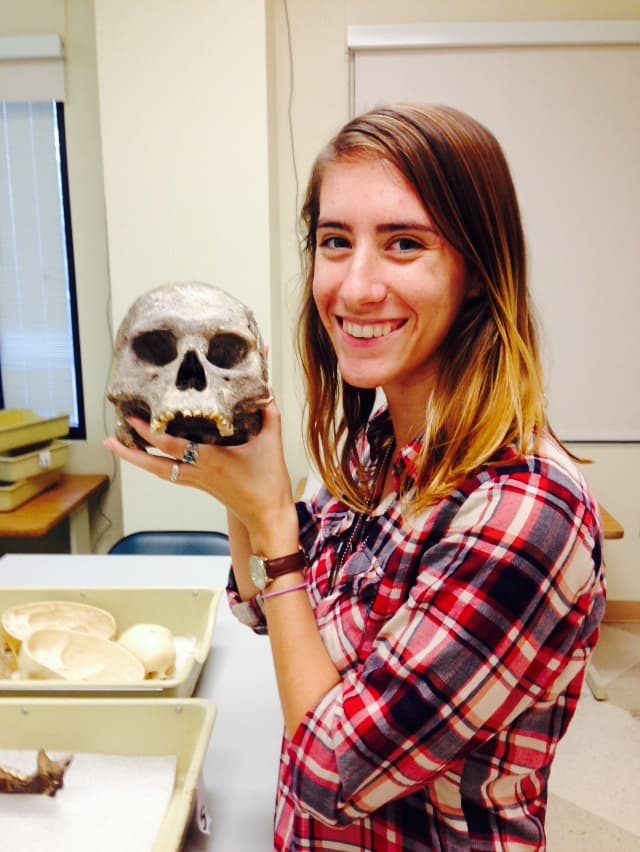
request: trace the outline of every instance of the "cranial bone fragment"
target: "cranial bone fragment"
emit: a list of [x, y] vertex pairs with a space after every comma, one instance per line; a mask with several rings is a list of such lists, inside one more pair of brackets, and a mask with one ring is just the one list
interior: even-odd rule
[[20, 644], [37, 630], [48, 628], [62, 628], [88, 634], [96, 635], [106, 639], [114, 638], [117, 628], [115, 618], [111, 613], [98, 607], [74, 601], [57, 600], [42, 600], [13, 605], [4, 610], [0, 617], [3, 633], [9, 647], [15, 654], [19, 650]]
[[17, 668], [19, 678], [29, 679], [59, 680], [94, 683], [134, 683], [144, 680], [145, 672], [143, 663], [125, 647], [117, 642], [96, 636], [63, 629], [46, 629], [36, 631], [23, 641], [18, 655]]
[[167, 627], [158, 624], [140, 623], [131, 626], [120, 635], [118, 642], [140, 659], [145, 669], [145, 676], [150, 679], [160, 679], [168, 677], [175, 665], [176, 659], [176, 649], [173, 634]]
[[199, 443], [242, 444], [261, 429], [263, 407], [269, 403], [268, 371], [265, 348], [253, 314], [243, 303], [218, 287], [201, 282], [189, 281], [161, 285], [142, 295], [132, 305], [121, 324], [116, 337], [108, 398], [116, 407], [116, 437], [128, 446], [146, 444], [125, 421], [128, 416], [137, 416], [147, 421], [155, 432], [166, 432]]

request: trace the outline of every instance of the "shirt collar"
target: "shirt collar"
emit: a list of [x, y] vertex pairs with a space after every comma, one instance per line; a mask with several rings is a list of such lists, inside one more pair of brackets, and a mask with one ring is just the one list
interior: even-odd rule
[[369, 460], [374, 463], [378, 461], [383, 451], [383, 447], [393, 435], [392, 425], [389, 411], [386, 406], [376, 412], [371, 418], [368, 425], [366, 434], [369, 453], [368, 452]]

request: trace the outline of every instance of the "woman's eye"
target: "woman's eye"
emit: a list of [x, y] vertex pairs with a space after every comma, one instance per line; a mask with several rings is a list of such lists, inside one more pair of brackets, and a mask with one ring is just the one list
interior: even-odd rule
[[320, 246], [331, 249], [340, 249], [349, 248], [349, 242], [346, 238], [338, 236], [332, 236], [321, 239]]
[[402, 252], [409, 252], [419, 250], [423, 247], [421, 243], [409, 237], [400, 237], [391, 244], [392, 249]]

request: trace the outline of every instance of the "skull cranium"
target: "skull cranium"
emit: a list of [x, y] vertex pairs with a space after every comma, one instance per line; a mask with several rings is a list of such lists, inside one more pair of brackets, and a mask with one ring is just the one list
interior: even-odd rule
[[155, 432], [167, 432], [199, 443], [236, 444], [244, 443], [261, 429], [261, 410], [269, 401], [268, 371], [264, 346], [253, 313], [241, 302], [220, 288], [201, 282], [189, 281], [161, 285], [142, 295], [132, 305], [121, 324], [116, 337], [108, 399], [116, 406], [116, 435], [124, 444], [144, 446], [144, 442], [125, 421], [128, 416], [136, 416], [147, 420]]

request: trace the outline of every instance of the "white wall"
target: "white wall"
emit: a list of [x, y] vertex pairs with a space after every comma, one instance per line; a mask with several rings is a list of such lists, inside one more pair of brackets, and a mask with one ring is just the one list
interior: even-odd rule
[[[96, 38], [114, 328], [118, 325], [135, 297], [164, 281], [197, 279], [220, 285], [250, 305], [268, 341], [271, 327], [265, 20], [262, 0], [228, 3], [218, 0], [96, 0]], [[222, 507], [201, 493], [172, 486], [128, 466], [121, 467], [124, 531], [148, 528], [227, 528]]]

